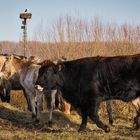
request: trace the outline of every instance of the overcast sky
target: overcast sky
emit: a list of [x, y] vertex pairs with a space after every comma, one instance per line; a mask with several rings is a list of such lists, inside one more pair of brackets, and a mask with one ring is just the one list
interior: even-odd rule
[[41, 22], [47, 26], [47, 25], [51, 23], [56, 19], [61, 16], [69, 15], [74, 16], [78, 16], [85, 19], [90, 19], [98, 16], [102, 21], [103, 22], [111, 22], [119, 24], [125, 23], [132, 24], [140, 24], [140, 0], [0, 0], [0, 40], [3, 40], [18, 41], [22, 39], [22, 30], [20, 29], [21, 23], [21, 19], [19, 19], [19, 14], [25, 10], [27, 7], [33, 15], [31, 20], [29, 22], [29, 28], [28, 32], [29, 36], [29, 40], [33, 38], [33, 33]]

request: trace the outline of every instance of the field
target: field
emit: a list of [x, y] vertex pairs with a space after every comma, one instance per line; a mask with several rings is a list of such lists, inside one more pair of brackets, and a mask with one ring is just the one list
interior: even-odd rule
[[[51, 27], [46, 29], [42, 24], [38, 26], [34, 33], [34, 38], [32, 41], [28, 41], [28, 46], [26, 54], [27, 57], [34, 55], [38, 57], [43, 60], [44, 59], [59, 60], [62, 56], [70, 60], [79, 58], [84, 57], [97, 56], [99, 55], [106, 56], [127, 55], [140, 53], [140, 25], [133, 25], [125, 24], [121, 25], [111, 24], [104, 24], [97, 18], [90, 21], [86, 21], [81, 19], [76, 19], [69, 16], [61, 17], [54, 22]], [[44, 139], [45, 140], [89, 140], [87, 139], [96, 140], [116, 140], [120, 139], [125, 140], [140, 140], [140, 131], [133, 130], [133, 119], [136, 114], [135, 110], [131, 104], [132, 103], [127, 104], [120, 101], [113, 101], [113, 114], [114, 122], [113, 126], [110, 126], [112, 132], [108, 133], [105, 133], [89, 120], [89, 122], [86, 131], [82, 133], [77, 133], [81, 119], [79, 115], [74, 111], [71, 112], [71, 115], [64, 115], [60, 110], [55, 110], [53, 119], [54, 123], [52, 127], [49, 127], [47, 123], [48, 119], [48, 114], [45, 109], [45, 104], [44, 106], [44, 110], [41, 117], [41, 122], [37, 124], [33, 123], [31, 117], [31, 113], [27, 111], [27, 105], [24, 97], [23, 96], [22, 92], [12, 92], [11, 97], [11, 104], [0, 103], [0, 139], [4, 140], [8, 139], [17, 140], [35, 139], [40, 140]], [[2, 41], [4, 42], [0, 42], [0, 54], [14, 54], [23, 55], [23, 45], [22, 41], [16, 42]], [[104, 103], [100, 107], [99, 113], [102, 121], [108, 124], [108, 117], [106, 111]]]
[[[133, 119], [135, 115], [135, 111], [132, 105], [128, 104], [118, 101], [119, 102], [113, 101], [113, 114], [114, 122], [113, 126], [110, 126], [111, 130], [111, 132], [107, 133], [96, 127], [96, 126], [90, 119], [88, 122], [87, 128], [85, 132], [79, 133], [77, 131], [79, 127], [81, 120], [80, 116], [73, 110], [70, 115], [66, 115], [62, 112], [59, 110], [55, 110], [53, 116], [53, 124], [50, 128], [47, 122], [48, 120], [48, 112], [44, 109], [43, 113], [42, 111], [41, 119], [40, 123], [36, 124], [32, 121], [31, 117], [31, 113], [27, 111], [26, 110], [27, 105], [25, 104], [25, 100], [22, 94], [23, 93], [12, 93], [12, 95], [11, 104], [4, 103], [0, 103], [0, 139], [7, 140], [7, 139], [18, 140], [34, 139], [37, 140], [56, 140], [54, 139], [61, 140], [87, 140], [91, 139], [116, 140], [120, 139], [125, 140], [139, 140], [140, 138], [140, 130], [133, 130]], [[105, 104], [103, 103], [100, 108], [99, 114], [102, 120], [107, 124], [108, 124], [108, 117], [106, 111]], [[17, 97], [23, 99], [22, 103], [21, 101], [17, 102], [16, 99]], [[45, 109], [45, 105], [44, 103], [44, 107]]]

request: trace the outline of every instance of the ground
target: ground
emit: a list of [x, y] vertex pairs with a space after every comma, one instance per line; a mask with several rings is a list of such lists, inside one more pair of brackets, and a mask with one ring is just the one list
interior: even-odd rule
[[[79, 133], [76, 131], [78, 130], [81, 119], [79, 115], [74, 111], [71, 112], [71, 115], [66, 115], [60, 111], [59, 110], [55, 110], [53, 114], [53, 123], [52, 127], [49, 127], [47, 122], [48, 120], [48, 114], [46, 111], [42, 112], [41, 118], [41, 122], [37, 124], [34, 123], [31, 118], [31, 113], [27, 111], [24, 111], [18, 107], [16, 107], [13, 105], [5, 103], [0, 103], [0, 139], [5, 140], [9, 139], [16, 140], [24, 140], [28, 139], [32, 140], [56, 140], [54, 139], [61, 140], [97, 140], [116, 140], [120, 139], [125, 140], [140, 140], [140, 130], [133, 130], [133, 119], [135, 115], [135, 111], [133, 111], [134, 108], [130, 105], [122, 103], [118, 103], [122, 105], [120, 106], [122, 107], [114, 107], [117, 103], [115, 102], [113, 106], [113, 113], [114, 122], [113, 126], [110, 126], [111, 132], [107, 133], [106, 133], [102, 130], [96, 127], [96, 125], [89, 120], [88, 123], [87, 128], [85, 132]], [[104, 123], [108, 124], [108, 118], [106, 112], [105, 106], [103, 103], [100, 108], [99, 114], [101, 118]]]

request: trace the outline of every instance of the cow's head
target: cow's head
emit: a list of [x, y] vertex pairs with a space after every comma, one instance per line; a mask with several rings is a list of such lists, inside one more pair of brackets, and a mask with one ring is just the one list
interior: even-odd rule
[[47, 108], [49, 112], [50, 116], [49, 114], [49, 122], [51, 122], [52, 118], [52, 114], [53, 108], [55, 104], [55, 98], [58, 88], [60, 81], [59, 75], [62, 69], [61, 64], [57, 64], [47, 60], [43, 62], [41, 68], [39, 69], [38, 78], [36, 84], [37, 84], [43, 87], [45, 98], [47, 104]]
[[46, 62], [42, 64], [41, 69], [40, 67], [37, 81], [37, 84], [42, 86], [43, 87], [45, 91], [47, 91], [51, 93], [51, 90], [55, 90], [59, 88], [58, 87], [60, 83], [59, 73], [61, 72], [62, 68], [62, 66], [61, 68], [62, 64], [58, 64], [54, 63], [51, 61], [46, 61]]
[[52, 90], [57, 89], [57, 87], [60, 83], [59, 73], [61, 72], [62, 68], [62, 64], [56, 64], [50, 61], [42, 65], [40, 69], [39, 70], [38, 78], [37, 80], [37, 84], [41, 85], [45, 90]]
[[9, 67], [10, 69], [9, 64], [9, 58], [7, 57], [5, 61], [1, 67], [0, 76], [0, 78], [4, 77], [7, 76], [5, 77], [9, 76], [10, 72], [10, 71]]
[[7, 59], [4, 64], [1, 70], [1, 73], [9, 78], [10, 77], [16, 73], [16, 72], [20, 70], [21, 66], [21, 64], [26, 60], [24, 59], [23, 58], [23, 57], [12, 55], [8, 57], [7, 58]]

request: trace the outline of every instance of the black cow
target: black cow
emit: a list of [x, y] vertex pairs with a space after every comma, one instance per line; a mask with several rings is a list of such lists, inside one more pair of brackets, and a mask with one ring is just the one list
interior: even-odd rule
[[[40, 68], [37, 83], [44, 87], [44, 90], [47, 90], [51, 95], [51, 90], [58, 89], [62, 92], [62, 96], [76, 108], [80, 108], [81, 112], [82, 120], [79, 131], [85, 130], [87, 122], [87, 117], [94, 121], [98, 127], [103, 129], [105, 132], [109, 132], [110, 130], [108, 126], [103, 124], [99, 118], [98, 114], [98, 110], [101, 102], [107, 100], [116, 99], [128, 102], [133, 100], [140, 96], [140, 54], [137, 55], [126, 56], [106, 57], [92, 57], [79, 59], [70, 61], [62, 62], [57, 64], [49, 63], [45, 65]], [[137, 111], [137, 116], [135, 119], [136, 125], [137, 123], [137, 128], [140, 127], [140, 107], [135, 106]]]

